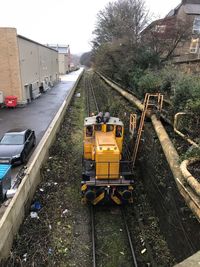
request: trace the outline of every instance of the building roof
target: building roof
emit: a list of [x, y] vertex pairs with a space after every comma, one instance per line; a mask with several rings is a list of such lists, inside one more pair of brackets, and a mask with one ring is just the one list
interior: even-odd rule
[[167, 17], [169, 17], [174, 16], [182, 5], [182, 3], [180, 3], [177, 7], [171, 10], [166, 16]]
[[182, 4], [200, 4], [200, 1], [198, 0], [182, 0]]
[[195, 14], [199, 15], [200, 13], [200, 3], [198, 4], [186, 4], [183, 6], [184, 10], [185, 13], [188, 14]]
[[67, 54], [69, 51], [69, 45], [65, 45], [55, 44], [47, 44], [48, 47], [52, 47], [51, 48], [56, 50], [56, 52], [57, 50], [59, 54]]
[[21, 35], [17, 35], [17, 37], [25, 40], [36, 44], [42, 46], [46, 48], [55, 51], [53, 52], [57, 52], [57, 50], [53, 49], [53, 48], [42, 44], [32, 40]]
[[167, 17], [173, 16], [176, 15], [177, 12], [181, 6], [183, 6], [184, 12], [187, 14], [198, 14], [199, 16], [200, 12], [200, 0], [182, 0], [182, 2], [175, 8], [170, 11], [166, 16]]

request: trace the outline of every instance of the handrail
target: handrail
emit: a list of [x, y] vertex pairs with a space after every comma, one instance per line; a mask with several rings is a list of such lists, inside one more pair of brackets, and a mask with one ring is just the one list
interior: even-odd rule
[[198, 161], [200, 161], [200, 158], [190, 158], [192, 159], [185, 160], [181, 163], [180, 168], [182, 172], [183, 176], [185, 180], [191, 187], [196, 193], [199, 197], [200, 195], [200, 184], [194, 176], [193, 178], [193, 175], [189, 172], [187, 168], [189, 165]]
[[200, 146], [192, 140], [189, 138], [187, 138], [187, 136], [180, 132], [177, 128], [178, 121], [178, 117], [182, 115], [186, 115], [188, 113], [183, 112], [179, 112], [175, 114], [174, 119], [174, 123], [173, 128], [174, 126], [174, 131], [185, 140], [192, 145], [198, 148], [200, 148]]

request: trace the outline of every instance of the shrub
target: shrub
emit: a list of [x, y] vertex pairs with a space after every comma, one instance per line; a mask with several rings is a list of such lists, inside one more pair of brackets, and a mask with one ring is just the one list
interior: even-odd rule
[[200, 97], [199, 97], [195, 99], [192, 99], [188, 100], [187, 104], [186, 105], [186, 111], [193, 114], [192, 116], [193, 116], [191, 120], [192, 122], [192, 130], [197, 132], [199, 137], [200, 131]]
[[164, 93], [171, 94], [175, 93], [173, 91], [174, 84], [175, 84], [177, 79], [181, 76], [180, 72], [176, 69], [175, 69], [173, 65], [166, 65], [160, 72], [160, 76], [162, 80], [161, 89]]
[[197, 116], [195, 117], [200, 117], [200, 97], [196, 99], [189, 99], [187, 102], [186, 106], [186, 110], [191, 112], [195, 114]]
[[131, 71], [130, 76], [130, 83], [132, 88], [133, 88], [137, 91], [138, 89], [138, 85], [139, 81], [143, 75], [144, 73], [145, 72], [141, 69], [142, 68], [136, 67]]
[[175, 109], [175, 111], [180, 110], [185, 110], [186, 108], [186, 106], [189, 100], [193, 100], [197, 98], [198, 96], [198, 92], [200, 89], [200, 87], [198, 79], [190, 75], [186, 75], [179, 77], [179, 78], [174, 85], [174, 95], [173, 102]]
[[138, 89], [141, 96], [142, 96], [146, 93], [150, 93], [159, 92], [162, 84], [162, 80], [160, 76], [157, 72], [148, 71], [145, 75], [141, 77], [138, 83]]

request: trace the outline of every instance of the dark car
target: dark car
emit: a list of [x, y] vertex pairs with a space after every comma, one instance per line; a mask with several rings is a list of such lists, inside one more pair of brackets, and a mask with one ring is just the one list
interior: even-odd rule
[[25, 163], [27, 162], [27, 158], [32, 149], [35, 145], [36, 141], [35, 133], [33, 130], [29, 129], [13, 129], [4, 134], [0, 142], [0, 163], [9, 164], [13, 164], [11, 165]]

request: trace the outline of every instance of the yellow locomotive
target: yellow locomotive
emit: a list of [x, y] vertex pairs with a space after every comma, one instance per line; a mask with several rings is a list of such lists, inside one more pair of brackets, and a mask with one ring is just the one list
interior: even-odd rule
[[132, 194], [133, 188], [133, 182], [130, 178], [132, 175], [131, 168], [132, 170], [132, 165], [130, 161], [125, 161], [122, 156], [123, 141], [124, 135], [124, 126], [121, 120], [115, 117], [111, 117], [107, 111], [104, 116], [101, 111], [97, 116], [87, 117], [84, 121], [84, 142], [83, 165], [83, 172], [81, 185], [82, 197], [82, 203], [90, 203], [94, 205], [99, 203], [112, 202], [119, 205], [125, 203], [131, 203], [133, 200]]

